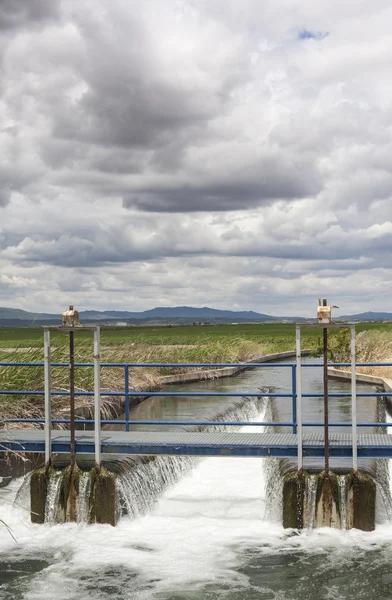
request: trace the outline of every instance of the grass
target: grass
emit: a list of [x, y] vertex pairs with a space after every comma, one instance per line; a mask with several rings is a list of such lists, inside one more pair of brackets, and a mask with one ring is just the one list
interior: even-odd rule
[[[293, 324], [269, 324], [133, 327], [119, 328], [105, 327], [101, 328], [101, 362], [132, 362], [183, 363], [244, 362], [271, 353], [295, 349], [295, 328]], [[41, 328], [0, 328], [0, 360], [10, 362], [41, 362], [43, 358], [43, 333]], [[391, 357], [392, 324], [365, 323], [357, 325], [359, 360], [381, 361]], [[10, 367], [0, 367], [0, 390], [43, 390], [43, 367]], [[0, 417], [20, 417], [41, 418], [43, 413], [43, 397], [30, 395], [20, 396], [1, 395], [0, 400]], [[165, 367], [142, 369], [135, 367], [130, 369], [129, 390], [150, 391], [159, 389], [161, 376], [194, 370], [190, 367]], [[92, 362], [92, 332], [79, 331], [75, 337], [75, 362]], [[102, 391], [123, 391], [123, 370], [116, 368], [104, 368], [102, 372]], [[68, 362], [67, 336], [63, 333], [52, 333], [52, 362]], [[91, 391], [93, 387], [93, 370], [88, 367], [76, 369], [76, 392]], [[52, 368], [52, 388], [60, 391], [69, 389], [67, 368]], [[302, 334], [302, 347], [315, 349], [320, 345], [320, 329], [305, 329]], [[67, 415], [69, 401], [67, 397], [53, 396], [53, 416], [62, 418]], [[115, 399], [103, 396], [104, 418], [110, 418], [117, 403]], [[93, 401], [90, 396], [77, 396], [77, 408], [90, 407]]]
[[[271, 351], [290, 350], [294, 349], [295, 341], [295, 325], [286, 323], [272, 323], [230, 325], [229, 324], [196, 326], [191, 325], [175, 326], [134, 326], [117, 328], [113, 327], [101, 327], [101, 345], [136, 344], [161, 345], [204, 345], [217, 340], [239, 339], [259, 343], [268, 347]], [[43, 335], [42, 328], [35, 328], [0, 328], [0, 348], [18, 348], [43, 347]], [[382, 330], [392, 333], [392, 324], [374, 323], [358, 323], [357, 332], [368, 330]], [[320, 335], [320, 329], [309, 329], [303, 332], [304, 344], [312, 344]], [[84, 342], [87, 346], [91, 341], [91, 332], [80, 332], [77, 339]]]
[[[216, 339], [206, 338], [203, 344], [150, 344], [130, 341], [125, 339], [120, 343], [110, 343], [103, 336], [101, 358], [102, 362], [139, 362], [168, 363], [217, 362], [244, 362], [263, 355], [265, 351], [263, 346], [250, 340], [236, 339]], [[28, 390], [37, 391], [43, 389], [43, 367], [8, 366], [0, 367], [0, 390]], [[0, 417], [17, 418], [21, 417], [40, 418], [43, 412], [43, 397], [27, 394], [23, 396], [1, 395], [0, 400]], [[191, 367], [156, 367], [145, 369], [134, 367], [129, 369], [129, 389], [137, 391], [151, 391], [161, 389], [161, 376], [195, 370]], [[41, 362], [43, 358], [42, 345], [28, 348], [25, 342], [18, 348], [0, 350], [0, 359], [9, 362]], [[114, 367], [101, 369], [101, 391], [124, 391], [124, 377], [122, 369]], [[75, 335], [75, 362], [92, 362], [91, 332], [89, 338], [85, 336], [85, 332]], [[66, 334], [53, 334], [51, 362], [68, 362], [68, 340]], [[89, 367], [82, 367], [75, 370], [75, 388], [77, 392], [93, 391], [93, 369]], [[69, 390], [68, 377], [68, 368], [54, 367], [52, 371], [52, 390], [65, 391]], [[68, 411], [69, 398], [53, 395], [52, 406], [54, 418], [66, 417]], [[103, 418], [114, 418], [118, 400], [113, 397], [102, 395]], [[93, 398], [81, 395], [76, 397], [76, 407], [80, 410], [93, 405]]]
[[[357, 363], [392, 363], [392, 330], [387, 327], [382, 329], [361, 330], [356, 336], [356, 359]], [[330, 358], [333, 362], [351, 362], [351, 353], [350, 334], [348, 330], [340, 330], [340, 332], [331, 339], [329, 344]], [[366, 367], [358, 365], [356, 368], [358, 373], [392, 379], [392, 366], [372, 366]], [[343, 370], [347, 370], [347, 367], [342, 367]]]
[[[392, 362], [392, 334], [388, 331], [363, 331], [357, 335], [357, 362]], [[358, 372], [370, 375], [392, 379], [392, 367], [380, 367], [374, 366], [372, 367], [357, 367]]]

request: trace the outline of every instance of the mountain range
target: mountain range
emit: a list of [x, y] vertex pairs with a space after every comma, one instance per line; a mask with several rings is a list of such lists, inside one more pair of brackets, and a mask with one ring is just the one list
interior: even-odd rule
[[[115, 324], [119, 322], [130, 324], [183, 324], [195, 322], [225, 323], [250, 322], [285, 322], [303, 321], [307, 319], [290, 316], [284, 316], [278, 317], [252, 311], [238, 311], [222, 310], [206, 307], [199, 308], [186, 306], [176, 307], [158, 307], [141, 312], [121, 311], [112, 310], [100, 311], [89, 310], [80, 312], [80, 323], [102, 323]], [[62, 323], [60, 314], [40, 313], [35, 313], [13, 308], [0, 307], [0, 326], [31, 326], [54, 325]], [[392, 313], [380, 312], [366, 312], [360, 314], [337, 317], [339, 321], [387, 321], [392, 320]]]
[[[206, 307], [198, 308], [186, 306], [178, 307], [158, 307], [141, 312], [121, 311], [112, 310], [100, 311], [89, 310], [85, 311], [80, 311], [79, 315], [81, 323], [106, 323], [113, 324], [119, 322], [124, 322], [132, 324], [153, 323], [166, 323], [219, 322], [262, 322], [288, 320], [297, 320], [292, 317], [276, 317], [252, 311], [238, 311], [222, 310]], [[61, 323], [61, 315], [45, 313], [34, 313], [18, 309], [0, 307], [0, 326], [37, 326]]]

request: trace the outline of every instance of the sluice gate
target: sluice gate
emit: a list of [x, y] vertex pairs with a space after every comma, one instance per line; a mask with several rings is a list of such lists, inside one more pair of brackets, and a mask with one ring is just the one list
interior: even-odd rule
[[[302, 369], [323, 367], [317, 362], [302, 362], [298, 328], [296, 363], [195, 363], [191, 364], [117, 363], [99, 364], [99, 328], [95, 328], [94, 363], [73, 364], [74, 368], [95, 367], [94, 390], [87, 392], [77, 392], [70, 385], [70, 393], [51, 389], [50, 370], [52, 366], [69, 368], [71, 363], [50, 363], [50, 336], [45, 332], [45, 363], [13, 363], [25, 368], [43, 366], [45, 370], [45, 389], [40, 392], [24, 390], [0, 390], [0, 394], [16, 395], [41, 394], [45, 399], [45, 419], [3, 419], [3, 422], [35, 423], [44, 429], [0, 429], [0, 452], [43, 453], [46, 465], [31, 476], [32, 519], [41, 522], [45, 519], [48, 494], [58, 497], [60, 520], [78, 520], [78, 510], [89, 511], [89, 521], [115, 523], [119, 515], [118, 504], [119, 485], [115, 483], [116, 477], [101, 466], [112, 456], [139, 455], [145, 462], [160, 457], [250, 456], [285, 459], [285, 467], [281, 474], [283, 479], [283, 522], [286, 527], [299, 528], [324, 525], [347, 528], [355, 527], [367, 530], [374, 528], [376, 484], [368, 462], [392, 457], [392, 442], [386, 434], [387, 423], [376, 415], [369, 421], [357, 420], [357, 402], [371, 398], [377, 403], [392, 395], [390, 390], [373, 392], [357, 391], [355, 382], [351, 384], [351, 393], [337, 391], [307, 392], [302, 385]], [[291, 389], [280, 393], [272, 390], [234, 392], [196, 392], [178, 391], [141, 392], [129, 391], [130, 368], [148, 368], [157, 366], [173, 367], [184, 366], [199, 369], [253, 369], [273, 367], [291, 373]], [[134, 401], [147, 397], [163, 398], [176, 395], [187, 398], [194, 396], [208, 398], [220, 396], [224, 399], [264, 398], [270, 401], [272, 418], [268, 420], [244, 420], [219, 416], [219, 420], [130, 419], [130, 407]], [[124, 389], [120, 392], [104, 392], [104, 396], [114, 396], [123, 403], [124, 416], [118, 419], [101, 419], [100, 372], [101, 368], [119, 368], [124, 372]], [[78, 395], [94, 396], [94, 414], [83, 420], [73, 413], [72, 419], [52, 419], [50, 405], [53, 395]], [[330, 398], [351, 399], [351, 414], [342, 421], [318, 420], [310, 420], [306, 408], [308, 402], [320, 403], [322, 397], [324, 410]], [[55, 457], [76, 457], [62, 477], [54, 475]], [[282, 420], [273, 408], [277, 400], [291, 407]], [[350, 366], [355, 375], [355, 348], [350, 363], [330, 364], [335, 367]], [[263, 432], [237, 431], [242, 426], [264, 427]], [[110, 515], [98, 510], [95, 503], [111, 505]], [[87, 477], [83, 461], [92, 466], [88, 456], [93, 457], [95, 465]], [[346, 466], [335, 471], [334, 460], [346, 460]], [[123, 426], [124, 431], [111, 431], [104, 427]], [[350, 339], [355, 343], [355, 328], [349, 325], [354, 333]], [[87, 504], [80, 501], [80, 495], [88, 498]], [[70, 429], [52, 429], [59, 424]], [[7, 367], [12, 363], [2, 362], [0, 367]], [[150, 431], [139, 430], [149, 426]]]

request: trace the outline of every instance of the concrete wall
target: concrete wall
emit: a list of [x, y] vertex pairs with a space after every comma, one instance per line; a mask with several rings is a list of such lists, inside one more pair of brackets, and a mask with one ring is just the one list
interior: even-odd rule
[[[196, 381], [201, 381], [211, 379], [215, 379], [227, 377], [231, 377], [239, 373], [252, 368], [252, 363], [263, 363], [283, 360], [286, 358], [296, 358], [296, 353], [292, 351], [287, 351], [285, 352], [269, 354], [245, 363], [244, 366], [236, 367], [229, 367], [207, 370], [202, 370], [202, 368], [198, 368], [193, 372], [164, 376], [160, 377], [160, 383], [164, 385], [180, 383], [188, 383]], [[304, 350], [301, 354], [306, 357], [310, 351]]]
[[[390, 392], [392, 391], [392, 380], [387, 378], [380, 377], [367, 375], [359, 373], [356, 373], [356, 381], [362, 383], [367, 383], [373, 385], [380, 385], [383, 389], [383, 391]], [[328, 376], [334, 379], [347, 381], [347, 380], [351, 381], [351, 371], [336, 369], [338, 368], [328, 367]]]

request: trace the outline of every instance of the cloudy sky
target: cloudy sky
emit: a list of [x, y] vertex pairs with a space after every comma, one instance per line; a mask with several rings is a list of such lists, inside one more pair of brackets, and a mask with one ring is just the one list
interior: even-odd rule
[[0, 306], [58, 312], [71, 301], [79, 308], [144, 310], [156, 306], [190, 305], [311, 316], [320, 295], [341, 306], [340, 314], [382, 309], [392, 311], [392, 33], [392, 5], [388, 0], [117, 0], [0, 0]]

